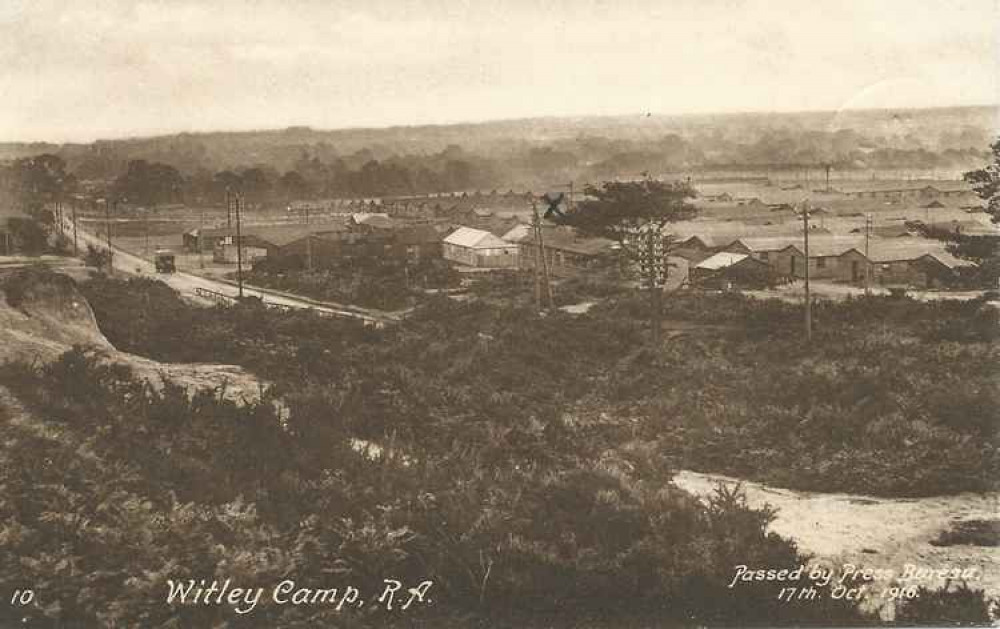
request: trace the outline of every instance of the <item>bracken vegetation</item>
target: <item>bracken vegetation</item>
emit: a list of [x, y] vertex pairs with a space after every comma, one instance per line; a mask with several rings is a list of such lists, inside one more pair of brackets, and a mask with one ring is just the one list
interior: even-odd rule
[[[735, 474], [792, 487], [902, 495], [991, 489], [997, 476], [996, 311], [980, 302], [923, 304], [880, 297], [818, 306], [815, 343], [807, 348], [799, 336], [800, 311], [793, 306], [732, 296], [685, 296], [667, 300], [667, 338], [659, 350], [648, 349], [644, 302], [621, 295], [579, 316], [432, 299], [400, 325], [374, 331], [355, 323], [246, 305], [205, 309], [188, 306], [160, 282], [97, 277], [82, 286], [107, 337], [120, 349], [167, 361], [219, 361], [243, 365], [270, 383], [261, 402], [237, 405], [213, 391], [190, 392], [169, 384], [159, 391], [92, 351], [77, 348], [48, 366], [7, 364], [0, 380], [25, 406], [30, 418], [1, 417], [0, 590], [33, 585], [47, 595], [31, 613], [37, 622], [73, 620], [129, 626], [381, 626], [398, 621], [426, 626], [650, 626], [702, 624], [865, 624], [873, 621], [850, 603], [821, 598], [794, 604], [776, 601], [778, 582], [729, 589], [734, 564], [793, 568], [806, 559], [791, 542], [767, 531], [773, 512], [749, 508], [740, 494], [722, 490], [704, 504], [669, 483], [677, 467]], [[314, 587], [356, 586], [374, 598], [386, 575], [412, 584], [431, 578], [435, 602], [403, 617], [369, 607], [349, 612], [314, 606], [263, 606], [246, 618], [226, 608], [163, 605], [166, 578], [224, 578], [267, 587], [289, 576]], [[966, 594], [944, 593], [936, 604], [904, 612], [923, 622]], [[966, 607], [962, 620], [986, 621], [984, 607]]]
[[460, 284], [461, 276], [447, 263], [440, 259], [423, 260], [413, 264], [388, 261], [362, 259], [330, 265], [326, 268], [307, 270], [300, 264], [286, 264], [265, 259], [245, 275], [245, 281], [254, 285], [292, 293], [321, 301], [341, 303], [389, 311], [410, 307], [422, 298], [424, 289], [454, 288]]
[[440, 424], [422, 438], [399, 433], [374, 457], [352, 447], [352, 430], [339, 416], [318, 415], [315, 400], [293, 399], [285, 419], [266, 401], [240, 407], [205, 390], [191, 397], [174, 385], [158, 391], [94, 354], [78, 348], [44, 369], [8, 364], [2, 379], [46, 426], [46, 434], [36, 434], [8, 418], [0, 425], [7, 454], [0, 466], [3, 586], [30, 584], [44, 594], [45, 604], [27, 611], [37, 622], [86, 619], [89, 623], [154, 626], [211, 626], [227, 620], [234, 626], [315, 626], [349, 617], [361, 626], [383, 626], [394, 619], [389, 612], [366, 609], [339, 612], [329, 606], [277, 606], [266, 602], [244, 621], [225, 606], [165, 606], [165, 579], [228, 577], [238, 582], [268, 585], [293, 575], [298, 582], [323, 585], [352, 584], [365, 593], [377, 592], [385, 575], [411, 583], [433, 579], [437, 605], [406, 616], [431, 626], [478, 621], [522, 626], [527, 618], [589, 619], [605, 624], [611, 619], [634, 618], [719, 623], [784, 621], [861, 623], [866, 618], [846, 602], [788, 605], [776, 601], [777, 584], [727, 590], [733, 565], [744, 563], [793, 568], [805, 559], [790, 542], [765, 531], [772, 514], [748, 508], [740, 495], [722, 491], [705, 506], [669, 484], [670, 474], [657, 452], [638, 449], [587, 451], [584, 429], [565, 428], [559, 436], [498, 434], [513, 447], [499, 449], [460, 423]]
[[997, 310], [981, 301], [920, 303], [907, 299], [876, 297], [817, 304], [814, 342], [808, 347], [801, 338], [801, 309], [793, 305], [729, 295], [685, 295], [666, 300], [667, 341], [655, 352], [646, 347], [645, 300], [621, 296], [577, 316], [558, 312], [540, 319], [529, 310], [434, 298], [401, 325], [381, 331], [367, 330], [352, 322], [324, 320], [304, 314], [280, 314], [249, 307], [207, 310], [187, 306], [163, 285], [143, 279], [122, 283], [98, 278], [85, 286], [102, 328], [118, 348], [171, 362], [221, 361], [244, 365], [295, 398], [321, 398], [315, 403], [375, 440], [392, 433], [429, 434], [440, 423], [461, 422], [465, 431], [508, 451], [491, 431], [559, 433], [566, 424], [589, 426], [591, 443], [613, 445], [621, 434], [658, 447], [674, 466], [730, 474], [794, 488], [904, 496], [989, 490], [999, 477], [1000, 383], [997, 338], [1000, 327]]

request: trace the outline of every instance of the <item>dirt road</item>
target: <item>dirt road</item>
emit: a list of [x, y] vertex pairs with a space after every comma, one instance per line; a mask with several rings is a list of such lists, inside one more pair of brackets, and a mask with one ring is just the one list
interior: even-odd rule
[[[211, 279], [185, 272], [178, 272], [170, 274], [158, 274], [153, 262], [118, 248], [113, 247], [113, 269], [132, 274], [153, 276], [162, 281], [179, 293], [203, 303], [211, 303], [213, 294], [225, 299], [236, 299], [239, 292], [237, 287], [230, 283]], [[261, 298], [266, 304], [298, 309], [306, 309], [330, 316], [360, 319], [368, 324], [380, 327], [398, 320], [387, 315], [374, 313], [360, 309], [343, 309], [313, 301], [254, 287], [244, 286], [243, 295]], [[92, 245], [103, 250], [107, 249], [107, 242], [100, 237], [79, 229], [77, 233], [81, 246]], [[71, 238], [73, 233], [73, 227], [71, 219], [64, 219], [64, 229]]]

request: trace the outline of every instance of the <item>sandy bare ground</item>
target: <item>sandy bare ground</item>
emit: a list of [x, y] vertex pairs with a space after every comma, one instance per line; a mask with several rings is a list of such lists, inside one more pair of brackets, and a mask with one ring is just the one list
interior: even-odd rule
[[595, 301], [585, 301], [579, 303], [563, 306], [558, 309], [571, 314], [583, 314], [589, 311], [597, 302]]
[[[811, 292], [818, 298], [837, 300], [843, 300], [849, 296], [860, 297], [865, 294], [864, 288], [821, 280], [812, 280], [811, 285]], [[772, 298], [795, 303], [801, 303], [804, 299], [804, 281], [799, 280], [773, 289], [744, 291], [745, 294], [762, 299]], [[907, 295], [919, 301], [954, 300], [966, 301], [981, 297], [986, 291], [982, 290], [944, 291], [911, 289], [907, 291]], [[870, 290], [871, 294], [885, 296], [890, 294], [889, 289], [873, 286]]]
[[33, 286], [23, 303], [11, 304], [4, 292], [0, 290], [0, 361], [19, 360], [34, 364], [44, 364], [54, 360], [74, 346], [81, 346], [98, 353], [107, 361], [128, 365], [139, 377], [160, 388], [166, 380], [170, 380], [190, 391], [208, 388], [229, 399], [240, 402], [252, 402], [260, 399], [262, 384], [259, 379], [239, 366], [201, 363], [192, 364], [162, 363], [116, 350], [100, 331], [90, 305], [69, 280]]
[[[1000, 547], [958, 546], [933, 546], [929, 542], [954, 522], [965, 520], [994, 520], [1000, 518], [1000, 494], [964, 494], [916, 499], [892, 499], [846, 494], [831, 494], [785, 490], [723, 476], [682, 471], [673, 478], [678, 486], [700, 497], [710, 495], [719, 482], [730, 484], [741, 482], [751, 506], [757, 507], [768, 504], [778, 509], [777, 518], [770, 528], [776, 533], [794, 539], [802, 550], [813, 555], [823, 563], [839, 567], [847, 563], [879, 569], [890, 569], [900, 576], [908, 564], [932, 569], [977, 567], [981, 577], [967, 584], [994, 597], [1000, 596]], [[934, 578], [910, 582], [929, 587], [945, 586], [945, 580]]]

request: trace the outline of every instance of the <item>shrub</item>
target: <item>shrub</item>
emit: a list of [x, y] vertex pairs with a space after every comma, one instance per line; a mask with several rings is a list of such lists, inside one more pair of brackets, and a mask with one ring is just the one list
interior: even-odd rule
[[12, 237], [14, 249], [29, 255], [38, 255], [44, 253], [49, 249], [48, 240], [51, 230], [51, 226], [36, 218], [12, 217], [8, 219], [8, 228]]
[[953, 523], [950, 529], [941, 532], [930, 544], [937, 546], [970, 545], [987, 547], [1000, 546], [1000, 520], [966, 520]]
[[948, 626], [991, 626], [990, 607], [996, 605], [995, 601], [991, 603], [981, 590], [973, 590], [963, 583], [953, 588], [949, 587], [938, 590], [932, 590], [923, 586], [918, 587], [914, 598], [903, 599], [896, 610], [896, 623], [905, 626], [917, 626], [924, 625], [937, 627]]
[[100, 270], [107, 269], [110, 265], [112, 253], [108, 249], [88, 244], [86, 253], [84, 257], [84, 263], [88, 266]]

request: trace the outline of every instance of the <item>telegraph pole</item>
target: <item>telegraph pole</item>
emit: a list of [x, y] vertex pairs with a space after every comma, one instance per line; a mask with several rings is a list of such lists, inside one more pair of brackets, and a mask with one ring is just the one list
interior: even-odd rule
[[144, 229], [144, 256], [148, 258], [149, 254], [149, 214], [151, 210], [148, 208], [144, 208], [143, 213], [144, 221], [143, 219]]
[[659, 229], [647, 229], [647, 245], [650, 259], [649, 278], [649, 288], [651, 292], [651, 323], [652, 341], [655, 348], [660, 347], [662, 332], [662, 289], [660, 277], [664, 262], [662, 259], [663, 255], [662, 242], [657, 243], [657, 239], [663, 237]]
[[807, 199], [802, 205], [802, 210], [805, 258], [804, 265], [805, 295], [805, 327], [807, 343], [811, 342], [812, 336], [812, 321], [809, 264], [810, 259], [809, 252], [809, 203]]
[[74, 257], [78, 257], [79, 253], [78, 243], [77, 220], [77, 201], [74, 201], [72, 205], [73, 236]]
[[[532, 203], [533, 215], [533, 220], [538, 257], [541, 263], [542, 278], [544, 282], [544, 292], [549, 310], [553, 307], [553, 298], [552, 291], [544, 245], [543, 234], [541, 219], [538, 213], [537, 206], [537, 202], [533, 199]], [[539, 296], [538, 301], [540, 311], [541, 309], [541, 291], [539, 288], [538, 292]], [[537, 279], [538, 268], [536, 263], [536, 277]]]
[[236, 228], [236, 235], [235, 242], [237, 253], [237, 269], [238, 291], [238, 299], [242, 301], [244, 295], [242, 265], [242, 249], [241, 226], [241, 206], [243, 203], [243, 198], [241, 194], [227, 189], [227, 207], [230, 215], [235, 214]]
[[[113, 255], [110, 217], [111, 203], [106, 201], [105, 204], [106, 232], [106, 236], [108, 256], [108, 271], [109, 275], [113, 274]], [[113, 203], [117, 206], [118, 201], [117, 199]]]
[[[544, 291], [549, 311], [554, 307], [551, 282], [545, 249], [542, 223], [540, 218], [537, 224], [537, 234], [539, 250], [541, 255], [542, 267], [542, 274], [544, 285]], [[537, 213], [537, 205], [535, 210]]]
[[545, 293], [548, 309], [551, 310], [554, 306], [553, 293], [547, 259], [545, 253], [545, 249], [542, 226], [539, 221], [538, 230], [538, 237], [539, 249], [541, 254], [542, 264], [542, 269]]
[[640, 288], [645, 287], [650, 293], [650, 324], [651, 340], [655, 347], [659, 347], [662, 334], [662, 295], [665, 284], [667, 263], [663, 232], [663, 226], [652, 222], [648, 222], [641, 226], [628, 228], [629, 238], [633, 243], [635, 253], [630, 255], [637, 256], [640, 275]]
[[541, 261], [542, 255], [538, 243], [539, 217], [535, 203], [533, 200], [532, 205], [533, 214], [532, 227], [532, 236], [535, 241], [535, 246], [532, 247], [534, 260], [533, 268], [534, 284], [534, 299], [537, 313], [541, 313]]
[[867, 212], [865, 220], [865, 249], [864, 253], [866, 258], [865, 263], [865, 294], [870, 296], [870, 276], [871, 266], [869, 252], [870, 237], [872, 228], [872, 214]]
[[204, 243], [203, 233], [204, 231], [204, 209], [202, 206], [199, 213], [199, 227], [198, 232], [197, 245], [199, 256], [199, 267], [203, 269], [204, 265], [203, 247]]
[[242, 300], [244, 296], [243, 285], [242, 260], [242, 254], [241, 217], [241, 207], [243, 204], [243, 198], [241, 194], [237, 193], [236, 198], [235, 210], [236, 214], [236, 236], [238, 284], [238, 291], [239, 299]]
[[307, 202], [305, 209], [305, 223], [307, 227], [306, 236], [306, 262], [307, 270], [312, 271], [313, 266], [311, 238], [310, 221], [310, 209]]

